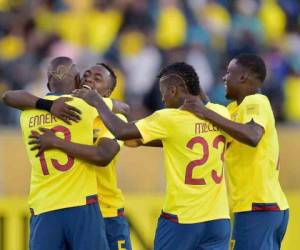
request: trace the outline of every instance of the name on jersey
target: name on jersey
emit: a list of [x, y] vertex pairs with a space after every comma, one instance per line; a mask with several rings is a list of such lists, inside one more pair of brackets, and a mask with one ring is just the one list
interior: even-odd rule
[[29, 119], [29, 128], [30, 128], [43, 125], [46, 124], [50, 124], [56, 122], [57, 122], [57, 118], [56, 118], [51, 114], [40, 114], [42, 115], [31, 116]]
[[195, 134], [199, 134], [204, 133], [215, 131], [220, 131], [220, 127], [219, 129], [218, 127], [213, 125], [210, 123], [195, 123]]

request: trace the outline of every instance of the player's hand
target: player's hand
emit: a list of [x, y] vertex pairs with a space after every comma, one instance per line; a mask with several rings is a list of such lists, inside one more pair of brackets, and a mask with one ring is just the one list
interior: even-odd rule
[[182, 110], [188, 111], [194, 114], [200, 118], [205, 119], [206, 119], [206, 114], [207, 108], [203, 105], [201, 105], [193, 103], [185, 103], [179, 108]]
[[98, 101], [102, 98], [98, 93], [96, 90], [82, 89], [77, 89], [73, 91], [72, 94], [74, 96], [82, 99], [90, 105], [95, 107]]
[[37, 152], [36, 156], [37, 157], [46, 150], [54, 148], [57, 142], [61, 139], [56, 136], [55, 137], [55, 133], [52, 130], [44, 128], [39, 128], [39, 131], [41, 132], [33, 131], [31, 132], [33, 133], [29, 136], [30, 142], [29, 140], [28, 144], [33, 146], [29, 149], [33, 151], [35, 150], [38, 150], [38, 154]]
[[72, 106], [65, 103], [72, 100], [72, 98], [68, 97], [62, 97], [53, 101], [53, 103], [50, 112], [55, 116], [70, 125], [72, 120], [73, 121], [76, 122], [80, 121], [81, 118], [80, 117], [81, 111], [75, 107]]

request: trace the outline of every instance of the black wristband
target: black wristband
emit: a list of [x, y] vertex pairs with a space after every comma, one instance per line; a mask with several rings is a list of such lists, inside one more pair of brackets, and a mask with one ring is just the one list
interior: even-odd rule
[[36, 108], [41, 110], [45, 110], [49, 112], [50, 112], [51, 108], [53, 104], [53, 101], [52, 100], [48, 100], [40, 98], [36, 101], [35, 108], [36, 106]]

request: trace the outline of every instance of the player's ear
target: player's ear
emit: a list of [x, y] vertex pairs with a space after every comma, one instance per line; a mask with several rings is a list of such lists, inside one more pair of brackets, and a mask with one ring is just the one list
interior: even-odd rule
[[177, 91], [177, 87], [173, 85], [171, 85], [170, 87], [169, 85], [169, 89], [168, 87], [169, 92], [172, 96], [176, 95]]
[[243, 83], [244, 83], [248, 80], [249, 76], [249, 72], [243, 72], [245, 73], [241, 74], [240, 78], [240, 82]]

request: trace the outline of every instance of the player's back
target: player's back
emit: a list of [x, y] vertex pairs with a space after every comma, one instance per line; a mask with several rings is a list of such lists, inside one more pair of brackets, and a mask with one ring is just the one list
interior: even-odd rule
[[[30, 139], [28, 138], [32, 131], [37, 131], [41, 127], [51, 129], [58, 136], [64, 140], [82, 144], [93, 145], [93, 125], [94, 119], [98, 116], [97, 111], [82, 100], [78, 98], [74, 98], [69, 104], [77, 107], [83, 113], [80, 121], [71, 125], [67, 124], [45, 111], [37, 110], [27, 110], [22, 112], [20, 119], [23, 137], [29, 159], [32, 167], [30, 193], [29, 200], [29, 204], [34, 213], [38, 214], [49, 211], [64, 208], [84, 205], [96, 199], [97, 189], [95, 172], [94, 168], [85, 162], [67, 155], [60, 150], [52, 149], [47, 151], [36, 157], [36, 151], [31, 151], [28, 143]], [[45, 98], [53, 100], [61, 96], [50, 95]]]
[[[142, 134], [144, 141], [147, 142], [155, 134], [162, 140], [165, 159], [165, 171], [167, 182], [166, 193], [166, 197], [163, 209], [163, 215], [182, 223], [196, 223], [211, 220], [229, 218], [228, 206], [226, 188], [225, 182], [223, 176], [223, 160], [226, 143], [226, 135], [218, 128], [207, 121], [198, 118], [189, 112], [177, 109], [165, 109], [155, 112], [151, 117], [145, 118], [146, 122], [141, 121], [137, 123], [139, 129]], [[210, 103], [206, 106], [226, 117], [230, 116], [225, 107]]]

